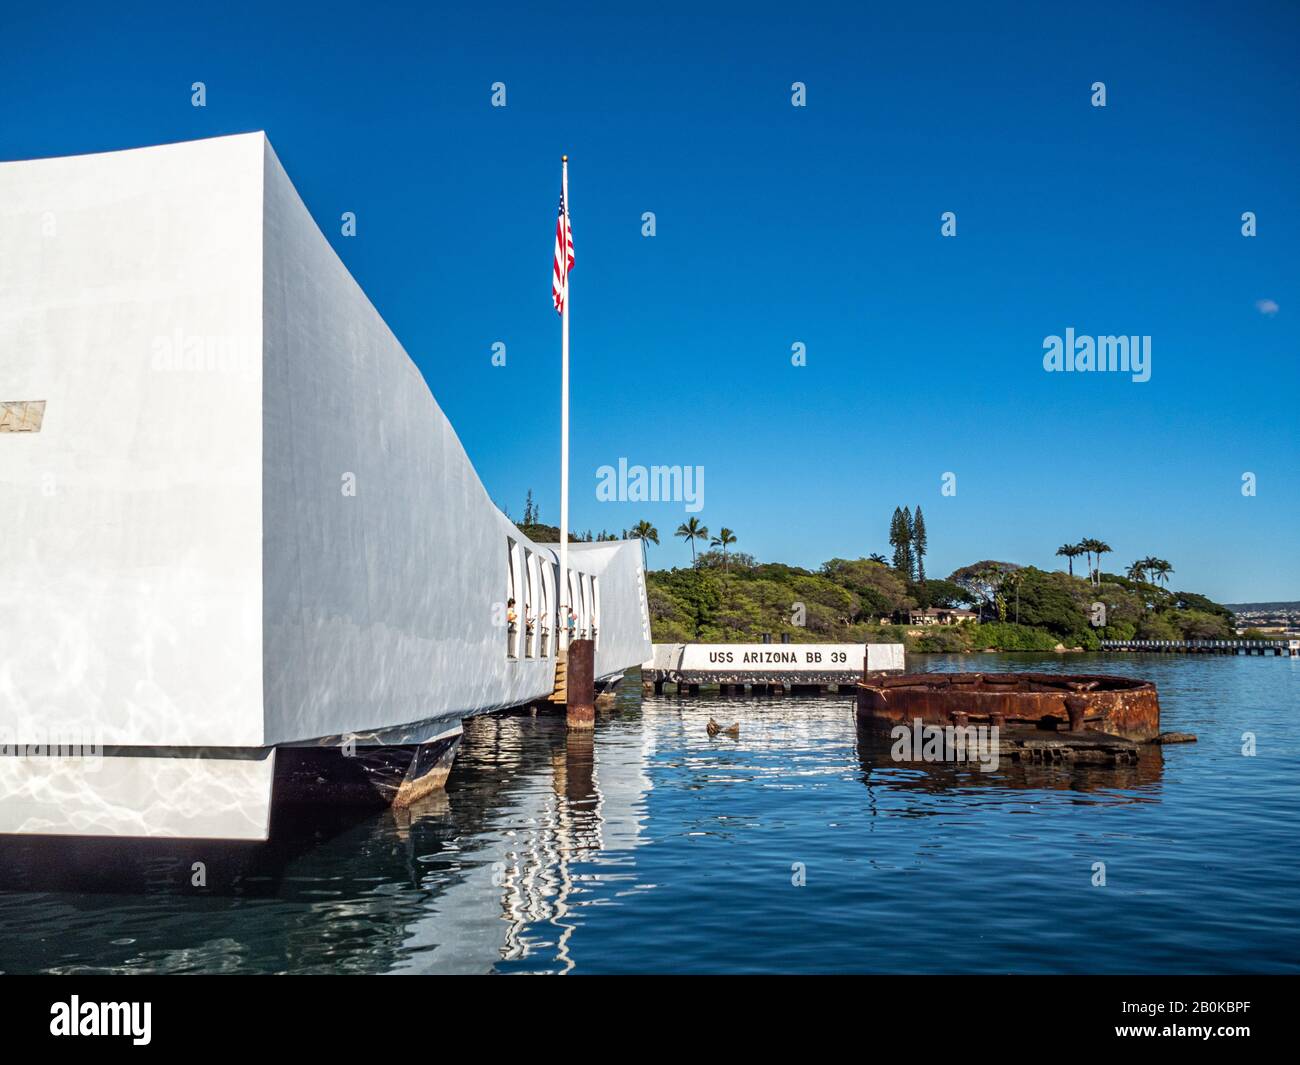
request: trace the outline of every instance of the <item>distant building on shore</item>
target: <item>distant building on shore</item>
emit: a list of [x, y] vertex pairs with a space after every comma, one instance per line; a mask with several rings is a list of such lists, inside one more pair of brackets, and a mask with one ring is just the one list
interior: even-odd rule
[[956, 608], [936, 608], [932, 607], [921, 610], [913, 610], [906, 613], [906, 624], [927, 626], [936, 625], [954, 625], [977, 621], [979, 615], [971, 610]]

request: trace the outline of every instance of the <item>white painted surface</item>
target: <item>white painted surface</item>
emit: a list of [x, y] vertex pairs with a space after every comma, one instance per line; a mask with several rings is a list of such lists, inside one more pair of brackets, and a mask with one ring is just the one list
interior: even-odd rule
[[[116, 745], [258, 745], [262, 739], [261, 609], [261, 166], [264, 138], [258, 134], [123, 152], [0, 164], [0, 399], [47, 400], [41, 432], [0, 435], [0, 725], [21, 742], [51, 731]], [[221, 345], [246, 357], [220, 365]], [[180, 364], [171, 358], [179, 336]]]
[[[265, 533], [266, 743], [356, 731], [518, 705], [553, 691], [555, 652], [541, 658], [538, 638], [531, 658], [521, 623], [516, 659], [506, 658], [507, 537], [518, 544], [513, 585], [521, 622], [541, 607], [540, 585], [528, 603], [529, 569], [556, 561], [556, 549], [533, 544], [494, 507], [454, 432], [415, 366], [314, 224], [269, 147], [266, 156], [264, 418], [265, 472], [262, 501]], [[596, 664], [601, 676], [636, 665], [650, 650], [640, 621], [647, 607], [638, 583], [641, 561], [638, 542], [570, 545], [570, 570], [600, 579], [604, 601]], [[355, 478], [355, 497], [340, 490], [346, 473]]]
[[[555, 551], [529, 543], [493, 505], [421, 374], [318, 230], [261, 133], [100, 155], [0, 164], [0, 400], [47, 400], [41, 432], [0, 434], [0, 730], [20, 743], [57, 731], [109, 746], [254, 747], [417, 725], [451, 727], [465, 715], [522, 703], [552, 692], [556, 650], [506, 657], [507, 535], [519, 543], [527, 569], [554, 567]], [[615, 675], [650, 655], [640, 545], [629, 543], [571, 545], [571, 568], [600, 581], [601, 613], [597, 673]], [[541, 581], [529, 609], [541, 610]]]
[[212, 838], [256, 841], [268, 839], [275, 749], [256, 749], [234, 758], [229, 751], [205, 758], [199, 751], [69, 758], [42, 756], [0, 756], [0, 833], [59, 835]]
[[651, 653], [648, 607], [644, 593], [641, 547], [639, 541], [600, 542], [569, 544], [571, 569], [594, 576], [598, 581], [600, 604], [600, 624], [596, 644], [595, 679], [611, 677], [637, 665]]

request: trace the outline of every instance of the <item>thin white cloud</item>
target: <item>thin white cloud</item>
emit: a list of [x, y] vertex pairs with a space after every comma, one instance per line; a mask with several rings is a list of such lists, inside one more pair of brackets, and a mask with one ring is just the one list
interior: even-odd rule
[[1257, 301], [1255, 305], [1258, 311], [1267, 316], [1275, 315], [1279, 310], [1279, 305], [1274, 301], [1270, 299], [1262, 299]]

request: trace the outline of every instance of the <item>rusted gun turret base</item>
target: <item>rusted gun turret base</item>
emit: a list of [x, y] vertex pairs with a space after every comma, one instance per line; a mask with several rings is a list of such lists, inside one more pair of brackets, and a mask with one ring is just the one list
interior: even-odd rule
[[1088, 731], [1080, 732], [1017, 729], [1000, 733], [999, 757], [1017, 763], [1040, 764], [1063, 763], [1109, 765], [1136, 764], [1143, 745], [1122, 737]]
[[1110, 737], [1139, 742], [1153, 741], [1160, 733], [1160, 714], [1156, 687], [1149, 681], [1103, 675], [937, 673], [865, 678], [857, 688], [857, 716], [863, 725], [887, 728], [920, 720], [925, 725], [996, 725], [1001, 730], [1105, 734]]

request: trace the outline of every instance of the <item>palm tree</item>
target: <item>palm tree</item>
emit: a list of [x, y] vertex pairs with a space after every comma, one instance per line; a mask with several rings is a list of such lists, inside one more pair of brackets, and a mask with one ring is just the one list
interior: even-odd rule
[[1127, 568], [1126, 575], [1129, 580], [1142, 582], [1146, 582], [1146, 574], [1150, 561], [1149, 557], [1145, 559], [1135, 561]]
[[1093, 540], [1092, 549], [1096, 557], [1096, 583], [1099, 588], [1101, 581], [1101, 559], [1103, 554], [1112, 552], [1113, 550], [1110, 546], [1103, 541]]
[[1073, 565], [1073, 559], [1083, 553], [1083, 548], [1081, 544], [1065, 544], [1058, 548], [1055, 554], [1067, 558], [1068, 564], [1069, 575], [1073, 577], [1072, 563]]
[[[1112, 550], [1110, 546], [1095, 538], [1083, 538], [1077, 546], [1088, 556], [1089, 583], [1099, 584], [1099, 576], [1101, 555]], [[1096, 554], [1096, 567], [1094, 567], [1093, 559]]]
[[888, 565], [888, 561], [884, 555], [879, 553], [872, 553], [869, 557], [868, 561], [884, 565]]
[[692, 516], [688, 522], [680, 525], [675, 535], [688, 541], [692, 551], [692, 564], [694, 568], [696, 563], [695, 540], [707, 540], [709, 533], [707, 527], [701, 525], [696, 517]]
[[1136, 561], [1130, 569], [1130, 576], [1132, 576], [1132, 570], [1137, 569], [1140, 575], [1138, 579], [1146, 583], [1153, 583], [1154, 579], [1153, 574], [1161, 560], [1158, 559], [1149, 555]]
[[1089, 583], [1091, 583], [1093, 571], [1091, 558], [1092, 552], [1092, 545], [1095, 541], [1091, 538], [1082, 538], [1077, 545], [1078, 549], [1086, 556], [1087, 564], [1087, 572]]
[[728, 545], [735, 543], [737, 538], [731, 529], [724, 527], [720, 530], [720, 534], [711, 540], [711, 546], [717, 547], [721, 547], [724, 558], [724, 568], [728, 568], [728, 564], [726, 558], [726, 552]]
[[648, 569], [647, 543], [653, 543], [659, 546], [658, 531], [649, 521], [641, 520], [631, 530], [631, 537], [641, 540], [643, 552], [643, 567]]
[[1167, 585], [1169, 574], [1173, 573], [1174, 569], [1168, 561], [1156, 558], [1150, 559], [1151, 567], [1158, 581]]

